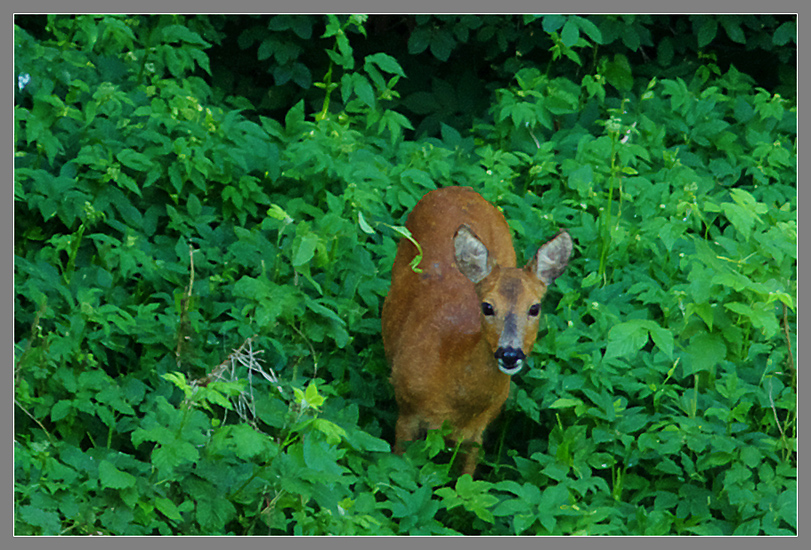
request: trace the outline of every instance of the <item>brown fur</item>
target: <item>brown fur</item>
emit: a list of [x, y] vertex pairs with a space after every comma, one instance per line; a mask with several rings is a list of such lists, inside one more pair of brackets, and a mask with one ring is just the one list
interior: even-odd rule
[[[433, 191], [425, 195], [412, 211], [406, 225], [423, 250], [422, 274], [415, 273], [409, 265], [416, 253], [414, 245], [406, 239], [401, 240], [392, 271], [392, 285], [382, 310], [382, 333], [386, 354], [392, 368], [391, 377], [399, 409], [395, 450], [402, 453], [403, 442], [415, 439], [423, 427], [437, 429], [447, 419], [453, 427], [453, 439], [464, 443], [463, 473], [474, 473], [484, 430], [499, 413], [509, 393], [510, 376], [501, 371], [495, 353], [506, 345], [521, 357], [529, 355], [537, 335], [539, 315], [528, 314], [532, 305], [540, 303], [548, 285], [564, 269], [571, 250], [571, 240], [565, 232], [543, 247], [524, 268], [518, 268], [508, 225], [503, 214], [470, 188], [450, 187]], [[495, 315], [482, 315], [482, 301], [491, 305]], [[508, 370], [521, 369], [520, 359], [515, 367], [507, 360]]]

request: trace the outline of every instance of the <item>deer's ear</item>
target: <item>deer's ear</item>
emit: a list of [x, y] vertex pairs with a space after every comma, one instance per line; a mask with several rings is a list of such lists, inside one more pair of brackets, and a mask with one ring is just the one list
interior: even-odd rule
[[471, 280], [474, 284], [479, 282], [489, 275], [493, 267], [489, 253], [486, 247], [467, 225], [461, 225], [456, 232], [454, 239], [454, 245], [455, 257], [457, 266], [461, 273]]
[[561, 230], [557, 236], [539, 248], [532, 260], [527, 264], [526, 269], [530, 270], [540, 280], [548, 286], [552, 284], [556, 278], [562, 274], [566, 268], [573, 249], [573, 243], [569, 234], [565, 230]]

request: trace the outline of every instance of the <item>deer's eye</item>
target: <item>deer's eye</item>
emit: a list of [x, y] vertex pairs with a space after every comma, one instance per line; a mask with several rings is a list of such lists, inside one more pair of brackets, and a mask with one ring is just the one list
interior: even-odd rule
[[529, 313], [528, 311], [529, 316], [533, 317], [537, 317], [540, 313], [540, 304], [533, 304], [529, 309]]
[[495, 314], [493, 306], [490, 303], [484, 302], [481, 304], [481, 308], [483, 315], [488, 316], [492, 316]]

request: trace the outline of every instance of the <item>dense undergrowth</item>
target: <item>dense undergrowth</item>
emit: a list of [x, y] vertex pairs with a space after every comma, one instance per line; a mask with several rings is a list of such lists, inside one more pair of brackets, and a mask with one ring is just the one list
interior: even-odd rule
[[[15, 534], [650, 534], [796, 534], [796, 168], [795, 19], [764, 16], [351, 16], [84, 16], [20, 17], [15, 28]], [[467, 184], [501, 207], [512, 225], [518, 257], [524, 259], [563, 226], [576, 241], [572, 263], [545, 300], [545, 319], [530, 365], [516, 380], [503, 416], [491, 428], [477, 479], [454, 477], [439, 433], [400, 456], [390, 454], [396, 410], [380, 339], [379, 315], [401, 226], [408, 211], [430, 188]], [[771, 72], [749, 71], [754, 56]]]

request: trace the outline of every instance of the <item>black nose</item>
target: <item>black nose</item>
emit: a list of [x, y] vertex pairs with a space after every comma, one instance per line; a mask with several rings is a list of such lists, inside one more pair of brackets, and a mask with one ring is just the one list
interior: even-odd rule
[[510, 347], [511, 348], [499, 348], [495, 353], [495, 357], [499, 362], [508, 367], [512, 367], [526, 359], [523, 350]]

